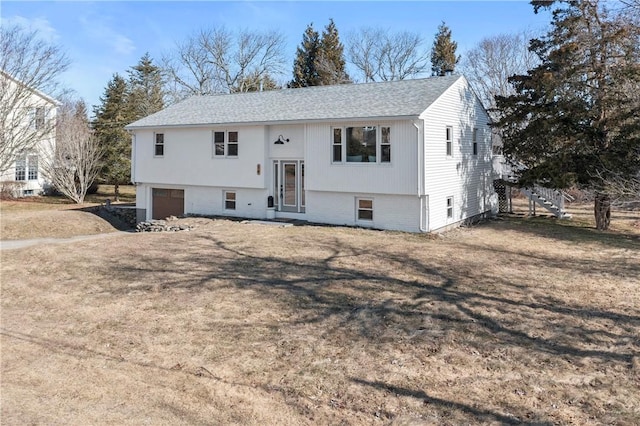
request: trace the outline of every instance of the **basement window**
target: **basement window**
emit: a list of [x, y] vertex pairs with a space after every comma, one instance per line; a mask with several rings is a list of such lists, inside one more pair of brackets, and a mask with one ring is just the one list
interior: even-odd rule
[[357, 220], [362, 221], [373, 221], [373, 200], [371, 199], [358, 198], [356, 201], [357, 203]]
[[224, 194], [224, 206], [225, 210], [236, 210], [236, 192], [232, 191], [225, 191]]

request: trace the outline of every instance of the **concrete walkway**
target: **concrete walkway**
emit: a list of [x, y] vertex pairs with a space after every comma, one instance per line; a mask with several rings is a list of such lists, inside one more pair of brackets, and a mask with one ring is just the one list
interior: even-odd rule
[[116, 235], [131, 234], [130, 232], [119, 231], [108, 233], [87, 235], [83, 235], [66, 238], [42, 238], [23, 240], [0, 240], [0, 250], [6, 250], [19, 249], [36, 245], [51, 244], [61, 244], [89, 240], [105, 238]]

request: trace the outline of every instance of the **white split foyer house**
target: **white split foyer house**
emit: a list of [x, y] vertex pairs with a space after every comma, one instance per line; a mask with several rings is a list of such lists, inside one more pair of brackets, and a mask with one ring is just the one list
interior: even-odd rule
[[319, 223], [416, 232], [439, 231], [485, 215], [494, 208], [491, 135], [487, 113], [463, 76], [446, 76], [412, 80], [314, 87], [260, 92], [192, 97], [126, 126], [132, 135], [132, 180], [136, 187], [136, 205], [139, 220], [161, 219], [171, 215], [215, 215], [259, 219], [286, 218]]
[[[3, 138], [2, 143], [10, 144], [17, 140], [29, 140], [34, 142], [28, 150], [18, 152], [8, 169], [0, 173], [0, 185], [12, 192], [14, 196], [25, 196], [42, 194], [50, 184], [42, 170], [45, 156], [50, 156], [55, 148], [55, 130], [54, 125], [59, 102], [47, 95], [22, 83], [0, 69], [0, 106], [3, 110], [1, 116], [7, 120], [2, 123]], [[3, 155], [8, 151], [2, 149]]]

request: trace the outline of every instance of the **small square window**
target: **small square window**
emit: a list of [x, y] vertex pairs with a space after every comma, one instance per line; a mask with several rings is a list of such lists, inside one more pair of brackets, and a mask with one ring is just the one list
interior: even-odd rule
[[357, 219], [360, 220], [373, 221], [373, 199], [357, 199]]
[[225, 210], [235, 210], [236, 208], [236, 193], [232, 191], [225, 191], [224, 194], [224, 200]]
[[453, 197], [451, 196], [452, 197], [447, 197], [446, 201], [447, 207], [447, 218], [453, 218]]
[[163, 156], [164, 154], [164, 134], [162, 133], [156, 133], [155, 136], [155, 156]]

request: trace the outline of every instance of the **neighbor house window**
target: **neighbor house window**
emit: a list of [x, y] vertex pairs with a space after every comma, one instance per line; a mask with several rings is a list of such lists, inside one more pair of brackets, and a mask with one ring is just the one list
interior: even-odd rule
[[476, 128], [473, 129], [472, 137], [472, 141], [473, 155], [477, 155], [478, 153], [478, 143], [477, 141], [478, 129]]
[[45, 125], [46, 111], [45, 107], [36, 107], [31, 110], [31, 125], [33, 129], [38, 130], [43, 129]]
[[214, 156], [219, 157], [238, 157], [238, 131], [214, 131], [213, 134], [214, 152]]
[[29, 155], [27, 158], [27, 179], [30, 180], [37, 180], [38, 178], [38, 156], [36, 155]]
[[333, 133], [332, 150], [333, 148], [332, 161], [335, 162], [342, 162], [342, 128], [333, 128]]
[[225, 210], [235, 210], [236, 208], [236, 192], [232, 191], [225, 191], [224, 194], [224, 205]]
[[453, 135], [453, 129], [451, 126], [447, 126], [446, 129], [446, 155], [448, 156], [452, 156]]
[[21, 156], [16, 159], [15, 170], [15, 180], [18, 181], [25, 181], [26, 179], [26, 156]]
[[156, 133], [155, 136], [155, 151], [154, 149], [155, 156], [163, 156], [164, 154], [164, 134], [162, 133]]
[[22, 155], [17, 158], [15, 165], [15, 181], [38, 180], [38, 155]]
[[453, 218], [453, 196], [449, 197], [448, 196], [446, 200], [447, 212], [447, 218]]
[[357, 219], [362, 220], [373, 221], [373, 199], [367, 199], [359, 198], [355, 201], [357, 201]]
[[357, 127], [334, 128], [332, 135], [332, 162], [341, 162], [345, 161], [351, 163], [387, 163], [391, 162], [391, 136], [390, 127], [378, 126], [363, 126]]

